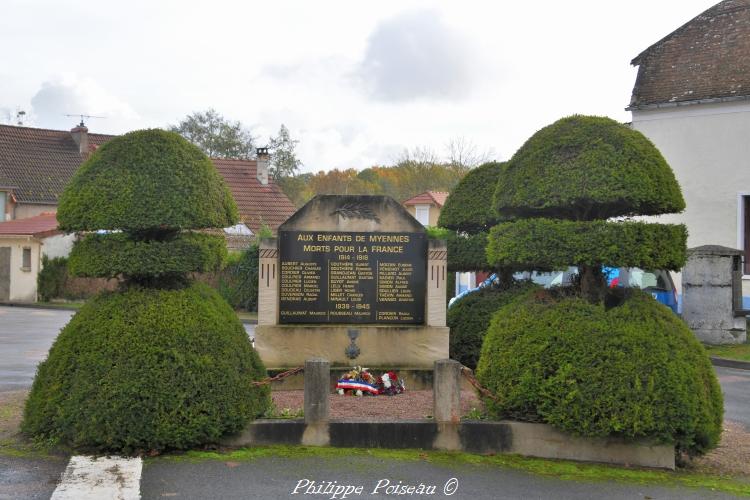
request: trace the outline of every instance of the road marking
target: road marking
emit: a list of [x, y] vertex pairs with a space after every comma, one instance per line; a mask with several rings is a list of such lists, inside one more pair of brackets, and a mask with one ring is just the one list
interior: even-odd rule
[[60, 482], [50, 500], [95, 500], [106, 499], [129, 500], [140, 500], [140, 479], [142, 471], [142, 458], [112, 457], [72, 456]]

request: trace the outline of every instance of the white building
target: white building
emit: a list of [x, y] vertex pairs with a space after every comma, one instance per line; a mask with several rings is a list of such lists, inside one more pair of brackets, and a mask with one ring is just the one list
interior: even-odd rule
[[743, 284], [746, 308], [750, 298], [750, 0], [725, 0], [699, 15], [639, 54], [632, 62], [639, 70], [628, 110], [632, 111], [632, 126], [643, 133], [657, 146], [673, 169], [681, 186], [687, 207], [683, 214], [661, 216], [659, 222], [677, 222], [686, 224], [689, 232], [688, 247], [712, 244], [742, 249], [745, 253], [745, 266]]

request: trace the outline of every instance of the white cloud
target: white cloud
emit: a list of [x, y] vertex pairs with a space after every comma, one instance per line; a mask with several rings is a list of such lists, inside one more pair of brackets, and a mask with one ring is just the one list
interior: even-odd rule
[[92, 115], [102, 118], [95, 118], [97, 124], [101, 124], [104, 119], [107, 123], [107, 129], [124, 131], [137, 126], [140, 117], [130, 105], [107, 91], [94, 80], [86, 77], [79, 77], [73, 74], [69, 74], [42, 83], [41, 87], [31, 99], [34, 120], [39, 127], [64, 129], [73, 127], [80, 118], [65, 115]]
[[426, 97], [430, 98], [453, 99], [466, 97], [473, 87], [477, 74], [475, 70], [475, 51], [466, 37], [456, 30], [446, 25], [437, 11], [431, 9], [403, 13], [381, 22], [369, 37], [364, 58], [358, 71], [365, 87], [371, 96], [384, 101], [406, 101]]

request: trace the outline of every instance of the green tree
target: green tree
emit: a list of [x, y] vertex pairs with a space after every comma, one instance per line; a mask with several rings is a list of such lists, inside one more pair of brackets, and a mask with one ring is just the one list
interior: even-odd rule
[[265, 377], [265, 370], [236, 315], [214, 289], [192, 282], [191, 273], [218, 270], [227, 255], [224, 239], [198, 230], [233, 225], [238, 219], [235, 203], [209, 157], [176, 133], [160, 130], [143, 130], [121, 135], [102, 146], [78, 169], [62, 196], [57, 214], [61, 229], [90, 233], [75, 244], [69, 259], [70, 272], [81, 276], [122, 278], [119, 292], [104, 293], [84, 305], [58, 336], [45, 361], [39, 366], [25, 410], [23, 430], [36, 438], [63, 442], [68, 445], [114, 451], [157, 450], [189, 447], [215, 441], [224, 434], [239, 431], [248, 420], [261, 414], [270, 404], [268, 387], [254, 387], [252, 381]]
[[255, 139], [250, 132], [238, 121], [230, 121], [223, 116], [214, 109], [211, 108], [202, 112], [195, 112], [189, 115], [176, 125], [170, 126], [169, 130], [177, 133], [200, 148], [208, 156], [214, 158], [243, 159], [252, 159], [255, 154]]
[[295, 176], [298, 172], [303, 163], [297, 158], [295, 150], [299, 141], [291, 138], [290, 132], [286, 126], [282, 124], [276, 136], [269, 139], [269, 152], [271, 156], [270, 172], [273, 179], [277, 180], [281, 178]]
[[592, 301], [601, 300], [607, 287], [601, 271], [602, 264], [678, 270], [685, 264], [687, 232], [684, 226], [606, 219], [645, 215], [656, 215], [682, 211], [685, 205], [680, 188], [670, 167], [652, 143], [638, 131], [608, 118], [576, 115], [559, 120], [536, 133], [515, 153], [499, 178], [494, 196], [494, 207], [499, 218], [505, 220], [491, 230], [487, 249], [488, 261], [493, 265], [524, 269], [554, 269], [569, 265], [578, 265], [582, 293]]

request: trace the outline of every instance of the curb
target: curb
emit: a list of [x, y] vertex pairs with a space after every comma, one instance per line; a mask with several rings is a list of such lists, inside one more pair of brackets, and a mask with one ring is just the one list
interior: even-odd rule
[[24, 308], [35, 309], [58, 310], [64, 310], [77, 311], [79, 308], [73, 306], [69, 306], [62, 303], [59, 305], [50, 305], [34, 303], [3, 302], [0, 302], [0, 306]]
[[750, 370], [750, 362], [729, 359], [716, 357], [711, 356], [710, 358], [713, 365], [715, 366], [731, 368], [745, 370]]

